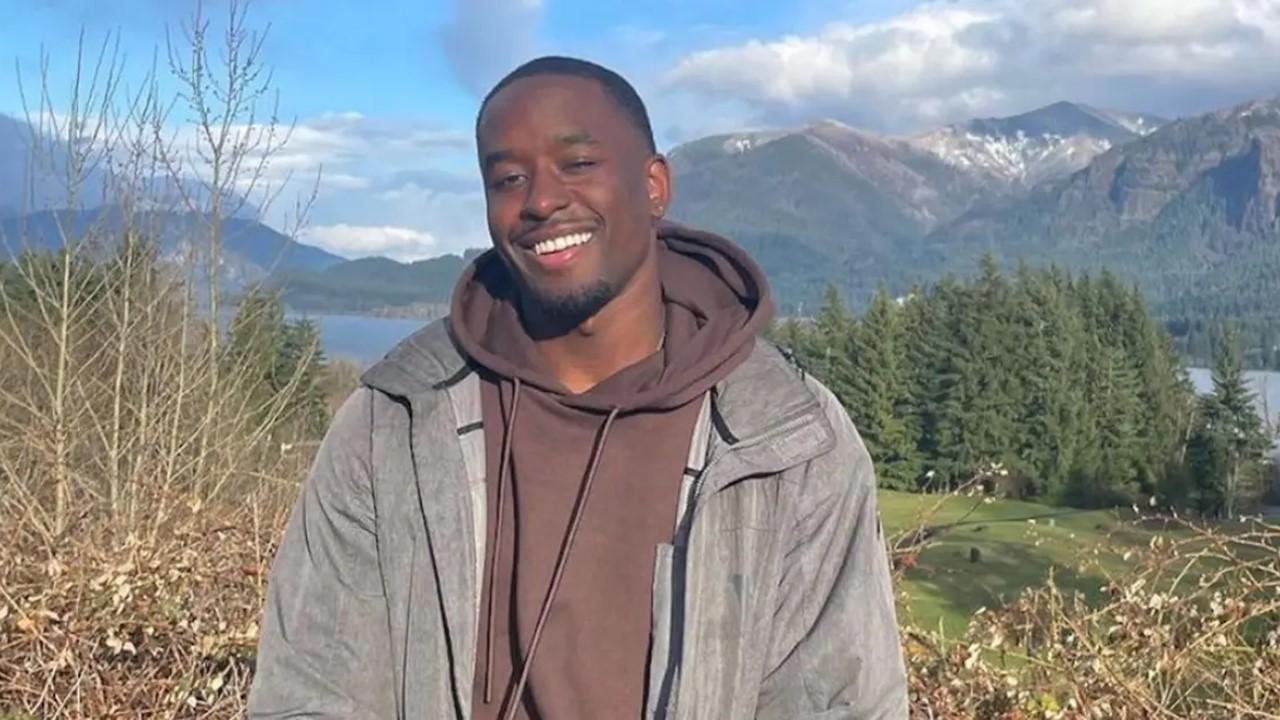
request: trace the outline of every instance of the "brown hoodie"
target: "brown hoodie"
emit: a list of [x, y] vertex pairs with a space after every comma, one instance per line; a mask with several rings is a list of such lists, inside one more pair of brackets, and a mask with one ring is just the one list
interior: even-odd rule
[[[652, 576], [657, 545], [672, 541], [680, 482], [701, 397], [750, 353], [757, 333], [770, 319], [772, 308], [763, 274], [744, 252], [722, 238], [667, 223], [659, 227], [659, 260], [666, 324], [663, 348], [580, 394], [570, 393], [545, 371], [536, 348], [521, 326], [507, 269], [493, 251], [478, 257], [460, 281], [453, 298], [451, 325], [457, 344], [482, 370], [482, 398], [488, 474], [488, 541], [472, 715], [478, 720], [507, 717], [551, 719], [641, 717], [649, 641]], [[523, 687], [517, 707], [510, 708], [517, 687]]]

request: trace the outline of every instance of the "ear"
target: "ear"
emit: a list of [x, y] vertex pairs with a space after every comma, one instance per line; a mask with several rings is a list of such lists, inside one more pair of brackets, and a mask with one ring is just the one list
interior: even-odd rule
[[652, 218], [656, 220], [663, 217], [670, 205], [672, 197], [672, 182], [669, 163], [663, 154], [655, 154], [647, 163], [647, 189], [650, 205], [650, 213]]

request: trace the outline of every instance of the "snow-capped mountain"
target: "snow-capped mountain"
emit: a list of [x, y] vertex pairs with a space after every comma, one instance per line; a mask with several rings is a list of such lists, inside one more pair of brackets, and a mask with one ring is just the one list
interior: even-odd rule
[[1062, 181], [1112, 149], [1143, 138], [1163, 123], [1158, 117], [1112, 112], [1064, 101], [1013, 117], [978, 119], [916, 135], [876, 133], [829, 120], [784, 130], [752, 130], [706, 137], [680, 146], [670, 151], [676, 189], [672, 218], [720, 231], [735, 238], [763, 260], [780, 295], [803, 297], [814, 292], [813, 277], [838, 277], [849, 292], [864, 297], [880, 285], [908, 284], [925, 266], [936, 265], [946, 253], [921, 241], [963, 216], [991, 204], [1014, 202], [1042, 183]]
[[1115, 112], [1069, 102], [1060, 102], [1023, 114], [1005, 118], [983, 118], [941, 128], [911, 137], [911, 143], [936, 155], [948, 163], [1014, 186], [1028, 187], [1046, 180], [1062, 177], [1084, 168], [1097, 156], [1116, 146], [1146, 135], [1158, 129], [1166, 121], [1156, 116]]

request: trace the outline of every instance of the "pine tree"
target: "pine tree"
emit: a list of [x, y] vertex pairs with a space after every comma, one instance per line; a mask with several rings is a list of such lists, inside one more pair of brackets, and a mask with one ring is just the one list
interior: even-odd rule
[[855, 320], [842, 301], [838, 291], [834, 286], [828, 285], [824, 293], [823, 303], [815, 317], [808, 339], [801, 350], [809, 368], [836, 396], [846, 408], [850, 407], [852, 396], [853, 367], [850, 354], [852, 334]]
[[904, 365], [902, 373], [905, 385], [905, 414], [916, 442], [916, 455], [920, 464], [921, 489], [932, 489], [938, 478], [948, 472], [939, 459], [941, 409], [948, 384], [950, 358], [949, 347], [950, 343], [943, 306], [943, 297], [954, 285], [948, 279], [927, 293], [915, 288], [903, 309], [901, 320]]
[[255, 288], [248, 291], [239, 299], [236, 312], [229, 324], [223, 362], [227, 367], [227, 376], [235, 378], [248, 385], [247, 390], [255, 405], [264, 409], [276, 390], [274, 377], [285, 326], [283, 305], [277, 295]]
[[1244, 373], [1239, 338], [1234, 328], [1227, 326], [1219, 336], [1213, 371], [1213, 392], [1202, 399], [1200, 423], [1191, 445], [1194, 501], [1203, 513], [1233, 516], [1252, 501], [1257, 499], [1268, 443], [1254, 405], [1254, 395], [1248, 388]]
[[1012, 455], [1015, 429], [1014, 402], [1011, 391], [1010, 357], [1021, 350], [1012, 346], [1006, 318], [1007, 282], [1001, 277], [992, 260], [988, 257], [983, 264], [982, 276], [971, 286], [955, 288], [945, 296], [944, 312], [949, 330], [939, 335], [944, 368], [940, 378], [935, 442], [937, 459], [950, 483], [965, 481], [987, 463], [1006, 463]]
[[1078, 315], [1069, 302], [1065, 280], [1055, 270], [1036, 273], [1021, 269], [1014, 311], [1014, 326], [1020, 329], [1018, 342], [1023, 349], [1017, 371], [1020, 391], [1018, 427], [1022, 429], [1015, 449], [1027, 481], [1027, 491], [1032, 495], [1061, 498], [1077, 453], [1081, 409], [1080, 372], [1083, 365], [1083, 334]]
[[1194, 390], [1168, 334], [1152, 320], [1144, 298], [1138, 288], [1132, 288], [1128, 296], [1129, 325], [1131, 329], [1128, 350], [1135, 361], [1139, 377], [1141, 410], [1139, 416], [1142, 450], [1138, 468], [1139, 482], [1144, 492], [1154, 493], [1164, 475], [1177, 472], [1176, 465], [1193, 419]]
[[264, 418], [277, 412], [274, 408], [283, 405], [287, 417], [295, 421], [301, 433], [320, 434], [329, 420], [322, 384], [325, 359], [320, 346], [319, 328], [309, 320], [286, 321], [283, 304], [278, 294], [253, 288], [240, 298], [236, 313], [229, 324], [223, 362], [228, 368], [228, 375], [247, 385], [246, 390], [260, 416]]
[[964, 309], [969, 302], [965, 288], [950, 280], [937, 285], [916, 319], [917, 335], [913, 338], [911, 356], [917, 364], [912, 374], [913, 386], [909, 394], [920, 416], [920, 440], [918, 446], [924, 461], [926, 486], [932, 489], [947, 489], [964, 480], [974, 461], [968, 440], [968, 419], [966, 415], [974, 391], [972, 387], [975, 374], [966, 339]]
[[860, 320], [851, 315], [833, 288], [827, 288], [821, 309], [811, 321], [791, 321], [771, 330], [771, 335], [794, 348], [805, 366], [828, 384], [851, 414], [868, 445], [885, 484], [908, 489], [947, 489], [970, 478], [987, 463], [1002, 463], [1010, 472], [1006, 491], [1089, 506], [1131, 502], [1140, 491], [1165, 494], [1184, 476], [1181, 456], [1191, 424], [1192, 392], [1166, 331], [1152, 321], [1140, 294], [1107, 274], [1076, 279], [1056, 269], [1034, 271], [1021, 266], [1012, 278], [1002, 275], [992, 258], [985, 258], [980, 276], [965, 282], [947, 278], [924, 291], [917, 287], [900, 303], [881, 290]]
[[977, 391], [971, 408], [973, 428], [970, 433], [976, 444], [979, 462], [995, 462], [1008, 466], [1015, 463], [1016, 423], [1019, 407], [1023, 400], [1019, 379], [1018, 367], [1026, 358], [1025, 342], [1012, 318], [1015, 294], [1007, 278], [1003, 276], [993, 258], [989, 255], [982, 259], [979, 275], [972, 290], [974, 301], [969, 307], [976, 310], [976, 317], [968, 324], [975, 329], [970, 337], [971, 369], [976, 373]]
[[874, 297], [862, 321], [855, 326], [851, 334], [851, 376], [848, 408], [876, 464], [880, 481], [887, 486], [902, 489], [913, 488], [920, 472], [915, 439], [908, 418], [909, 404], [902, 368], [902, 341], [898, 315], [902, 312], [882, 289]]
[[288, 393], [290, 408], [304, 436], [317, 436], [323, 432], [328, 422], [328, 411], [323, 385], [323, 373], [325, 362], [318, 325], [307, 319], [291, 321], [285, 326], [273, 371], [272, 385], [276, 393]]

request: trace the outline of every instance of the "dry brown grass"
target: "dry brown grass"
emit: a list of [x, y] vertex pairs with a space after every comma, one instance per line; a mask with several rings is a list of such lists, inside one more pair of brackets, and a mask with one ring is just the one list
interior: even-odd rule
[[104, 537], [97, 532], [75, 536], [54, 556], [43, 556], [41, 548], [6, 547], [0, 551], [0, 717], [63, 718], [228, 718], [240, 716], [252, 669], [263, 584], [281, 519], [278, 512], [264, 512], [260, 502], [249, 502], [240, 510], [219, 516], [197, 515], [185, 527], [158, 541]]
[[[1031, 590], [1010, 606], [979, 612], [962, 640], [948, 643], [917, 627], [902, 629], [915, 718], [1051, 719], [1276, 718], [1280, 697], [1280, 528], [1257, 523], [1225, 530], [1173, 522], [1179, 532], [1131, 554], [1131, 569], [1108, 579], [1109, 593], [1098, 603], [1064, 593], [1052, 583]], [[6, 546], [0, 560], [0, 718], [240, 717], [250, 678], [265, 575], [292, 491], [288, 489], [206, 508], [157, 541], [112, 537], [109, 528], [78, 534], [51, 555], [40, 545]]]

